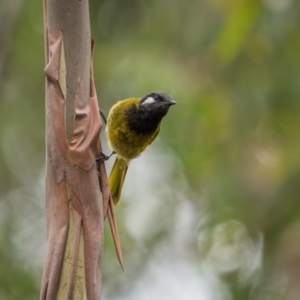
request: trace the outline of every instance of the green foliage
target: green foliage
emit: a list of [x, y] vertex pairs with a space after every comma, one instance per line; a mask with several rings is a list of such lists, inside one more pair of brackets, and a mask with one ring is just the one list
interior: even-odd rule
[[[163, 122], [160, 138], [152, 147], [161, 167], [170, 169], [161, 179], [142, 158], [151, 158], [151, 151], [131, 164], [128, 177], [139, 174], [139, 164], [144, 166], [144, 173], [155, 174], [149, 177], [155, 182], [157, 175], [165, 185], [158, 182], [149, 190], [149, 182], [140, 188], [125, 182], [124, 200], [116, 210], [123, 245], [126, 276], [120, 274], [114, 254], [113, 245], [108, 237], [105, 247], [104, 284], [107, 299], [135, 299], [129, 291], [139, 289], [135, 283], [148, 269], [153, 257], [159, 259], [158, 251], [167, 259], [177, 259], [182, 254], [201, 269], [204, 262], [214, 266], [214, 274], [221, 283], [223, 296], [210, 299], [264, 299], [294, 299], [292, 295], [300, 293], [297, 283], [299, 272], [296, 268], [300, 253], [297, 241], [299, 234], [299, 158], [300, 146], [298, 129], [300, 125], [300, 61], [299, 50], [300, 3], [296, 1], [247, 0], [179, 1], [90, 1], [92, 34], [95, 40], [94, 67], [97, 92], [101, 107], [106, 114], [115, 101], [131, 96], [140, 96], [152, 90], [163, 90], [171, 94], [178, 103]], [[34, 189], [44, 163], [44, 99], [42, 7], [40, 2], [26, 1], [12, 27], [4, 33], [10, 43], [0, 58], [3, 67], [0, 71], [0, 201], [22, 202], [6, 195], [26, 184], [28, 189]], [[14, 258], [17, 225], [5, 235], [5, 225], [0, 229], [0, 299], [11, 299], [37, 297], [39, 284]], [[246, 245], [262, 252], [260, 266], [247, 277], [241, 267], [221, 268], [221, 262], [215, 260], [217, 245], [222, 245], [220, 254], [239, 250], [238, 245]], [[191, 208], [190, 224], [180, 245], [185, 247], [180, 255], [173, 235], [186, 225], [180, 223], [184, 216], [180, 209], [186, 205]], [[148, 223], [146, 233], [137, 233], [131, 223], [143, 209], [152, 213], [153, 222]], [[0, 213], [0, 224], [12, 222], [19, 214], [6, 218]], [[35, 202], [30, 200], [23, 204], [32, 208]], [[46, 233], [43, 223], [43, 239], [40, 243], [45, 244]], [[0, 7], [6, 8], [8, 1], [2, 1]], [[43, 194], [39, 194], [39, 202], [44, 202]], [[163, 186], [170, 186], [173, 191], [167, 190]], [[12, 264], [1, 264], [9, 259]], [[0, 29], [4, 25], [0, 17]], [[36, 271], [41, 272], [42, 260], [40, 266]]]

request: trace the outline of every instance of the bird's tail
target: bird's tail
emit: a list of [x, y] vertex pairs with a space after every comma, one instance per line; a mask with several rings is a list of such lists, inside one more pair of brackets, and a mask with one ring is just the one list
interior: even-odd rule
[[117, 156], [116, 157], [112, 169], [109, 176], [109, 184], [114, 205], [115, 205], [119, 204], [120, 200], [121, 193], [123, 185], [128, 167], [128, 162], [121, 158]]

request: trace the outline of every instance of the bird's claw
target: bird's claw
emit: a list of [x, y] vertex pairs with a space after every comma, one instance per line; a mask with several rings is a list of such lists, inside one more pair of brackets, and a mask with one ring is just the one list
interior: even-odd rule
[[100, 116], [101, 116], [106, 126], [107, 123], [107, 120], [105, 115], [103, 111], [100, 109], [99, 110]]
[[106, 155], [102, 152], [98, 152], [98, 153], [100, 156], [96, 158], [96, 161], [103, 162], [103, 161], [107, 161], [111, 156], [115, 154], [115, 153], [113, 150], [112, 153], [110, 155]]

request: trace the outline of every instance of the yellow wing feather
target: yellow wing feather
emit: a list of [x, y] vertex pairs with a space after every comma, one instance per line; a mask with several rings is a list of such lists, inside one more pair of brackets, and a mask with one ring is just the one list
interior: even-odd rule
[[123, 185], [127, 171], [128, 167], [128, 162], [125, 160], [117, 156], [115, 160], [111, 171], [109, 177], [109, 184], [114, 205], [115, 205], [119, 204]]

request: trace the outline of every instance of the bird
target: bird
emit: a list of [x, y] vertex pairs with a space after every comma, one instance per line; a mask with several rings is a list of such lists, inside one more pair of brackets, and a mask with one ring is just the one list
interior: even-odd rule
[[110, 109], [107, 119], [106, 126], [106, 134], [108, 145], [111, 148], [112, 152], [109, 156], [105, 156], [105, 160], [116, 153], [116, 157], [110, 173], [108, 181], [114, 205], [120, 204], [121, 193], [128, 167], [131, 160], [139, 156], [153, 141], [157, 136], [160, 130], [161, 122], [163, 118], [168, 112], [171, 106], [177, 104], [170, 95], [164, 92], [158, 91], [156, 92], [151, 92], [140, 98], [134, 97], [119, 101]]

